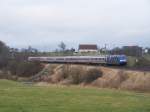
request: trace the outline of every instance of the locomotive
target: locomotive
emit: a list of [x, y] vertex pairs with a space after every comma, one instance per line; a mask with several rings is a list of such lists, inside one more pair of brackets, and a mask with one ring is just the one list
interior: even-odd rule
[[37, 61], [45, 63], [66, 63], [81, 64], [95, 64], [110, 65], [126, 65], [127, 63], [127, 57], [124, 55], [108, 55], [104, 56], [69, 56], [53, 57], [30, 57], [29, 56], [28, 61]]

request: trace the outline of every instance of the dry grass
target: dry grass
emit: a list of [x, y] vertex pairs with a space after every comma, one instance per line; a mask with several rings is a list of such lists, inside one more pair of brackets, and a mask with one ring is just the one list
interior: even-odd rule
[[51, 75], [48, 82], [54, 83], [69, 84], [75, 84], [86, 83], [90, 83], [95, 80], [99, 77], [103, 76], [102, 75], [102, 72], [98, 69], [94, 68], [90, 68], [92, 67], [88, 68], [88, 69], [82, 66], [78, 66], [72, 65], [70, 66], [66, 65], [62, 65], [64, 66], [59, 66], [55, 68], [56, 69], [52, 71], [54, 71], [54, 74]]
[[150, 91], [150, 73], [145, 73], [147, 74], [140, 72], [136, 72], [138, 73], [131, 72], [119, 71], [119, 72], [112, 74], [106, 74], [101, 78], [98, 79], [91, 84], [94, 86], [105, 88], [110, 88], [123, 89], [128, 90], [141, 91], [145, 92], [143, 91]]
[[117, 73], [111, 74], [106, 74], [102, 77], [93, 82], [92, 85], [100, 87], [116, 88], [119, 88], [121, 83], [127, 79], [128, 78], [127, 74], [122, 71], [118, 71]]
[[[89, 85], [98, 87], [103, 88], [109, 88], [124, 89], [128, 90], [145, 91], [150, 91], [150, 73], [139, 72], [131, 71], [120, 70], [107, 68], [105, 67], [95, 67], [76, 65], [60, 65], [53, 67], [53, 70], [51, 67], [51, 71], [53, 71], [46, 74], [48, 75], [41, 75], [36, 78], [40, 81], [48, 82], [49, 83], [67, 85], [78, 84], [83, 86], [85, 85]], [[47, 69], [46, 71], [48, 71]], [[49, 67], [48, 68], [49, 70]]]
[[120, 88], [123, 89], [133, 90], [140, 91], [150, 91], [150, 74], [146, 73], [148, 74], [144, 74], [140, 73], [142, 74], [134, 74], [129, 77], [131, 78], [129, 78], [120, 85]]

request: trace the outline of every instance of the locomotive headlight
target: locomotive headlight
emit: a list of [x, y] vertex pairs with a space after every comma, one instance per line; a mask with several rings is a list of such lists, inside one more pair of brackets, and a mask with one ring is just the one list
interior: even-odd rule
[[126, 59], [122, 59], [122, 60], [119, 61], [121, 62], [126, 62], [127, 60]]

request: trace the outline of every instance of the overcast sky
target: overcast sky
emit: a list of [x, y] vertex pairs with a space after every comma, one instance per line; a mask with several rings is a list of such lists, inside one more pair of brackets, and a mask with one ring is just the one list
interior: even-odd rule
[[98, 44], [101, 48], [106, 43], [110, 47], [120, 46], [127, 45], [131, 45], [150, 46], [150, 0], [0, 0], [0, 40], [4, 41], [8, 45], [12, 47], [26, 47], [30, 45], [39, 49], [46, 50], [52, 49], [56, 49], [57, 45], [63, 40], [69, 47], [77, 47], [79, 43], [85, 43]]

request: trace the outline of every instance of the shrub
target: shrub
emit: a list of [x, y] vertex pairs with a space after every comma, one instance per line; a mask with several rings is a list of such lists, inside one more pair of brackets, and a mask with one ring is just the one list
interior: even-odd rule
[[81, 82], [81, 78], [82, 72], [82, 70], [83, 72], [82, 67], [77, 67], [65, 65], [63, 65], [62, 70], [63, 77], [64, 79], [68, 79], [71, 80], [73, 84], [79, 84]]
[[82, 75], [84, 75], [84, 72], [82, 66], [81, 68], [79, 67], [74, 67], [76, 68], [72, 68], [70, 71], [70, 73], [69, 73], [73, 81], [72, 80], [73, 84], [78, 84], [82, 82], [82, 78], [81, 80]]
[[77, 66], [79, 67], [75, 66], [71, 67], [70, 65], [70, 67], [66, 66], [63, 66], [62, 70], [64, 79], [68, 78], [68, 79], [72, 80], [72, 83], [75, 84], [86, 83], [90, 83], [98, 78], [102, 76], [103, 73], [99, 70], [97, 69], [92, 69], [86, 70], [81, 66]]
[[29, 77], [34, 75], [40, 71], [41, 71], [43, 67], [39, 64], [41, 63], [35, 62], [30, 62], [26, 61], [18, 62], [14, 60], [12, 61], [10, 61], [7, 68], [8, 68], [8, 70], [12, 73], [10, 74], [15, 75], [23, 77]]
[[102, 71], [101, 71], [97, 69], [90, 69], [86, 72], [87, 73], [82, 76], [82, 81], [86, 83], [90, 83], [100, 77], [102, 77], [103, 74]]

